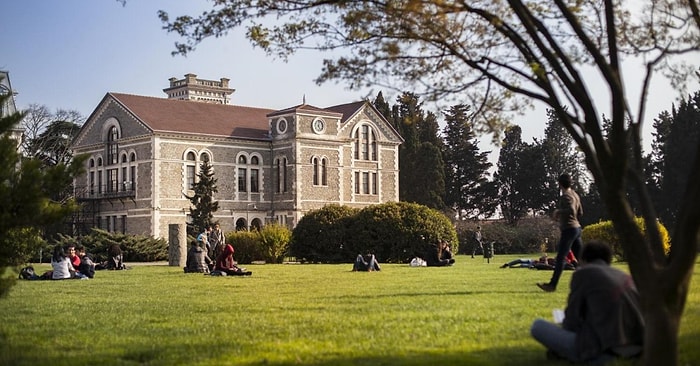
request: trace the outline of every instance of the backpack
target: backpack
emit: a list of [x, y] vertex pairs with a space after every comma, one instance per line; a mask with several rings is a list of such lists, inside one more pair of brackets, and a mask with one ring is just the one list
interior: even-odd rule
[[33, 267], [32, 266], [28, 266], [23, 268], [22, 268], [19, 274], [19, 279], [31, 280], [35, 280], [40, 278], [37, 276]]

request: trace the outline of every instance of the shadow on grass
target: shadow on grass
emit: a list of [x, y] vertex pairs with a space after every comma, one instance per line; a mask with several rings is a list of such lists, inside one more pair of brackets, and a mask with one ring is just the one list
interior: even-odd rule
[[453, 349], [442, 352], [435, 350], [403, 354], [392, 354], [389, 348], [384, 356], [362, 356], [324, 355], [325, 350], [319, 349], [318, 354], [309, 354], [308, 350], [298, 356], [290, 355], [275, 356], [287, 359], [283, 361], [273, 361], [263, 358], [254, 361], [237, 359], [235, 354], [244, 351], [245, 346], [225, 344], [214, 342], [204, 344], [161, 344], [162, 340], [154, 339], [152, 343], [129, 347], [125, 350], [116, 349], [87, 352], [83, 349], [68, 349], [50, 354], [44, 353], [30, 345], [10, 345], [3, 333], [0, 337], [0, 364], [17, 366], [30, 365], [106, 365], [280, 365], [340, 366], [345, 365], [469, 365], [539, 365], [544, 362], [553, 366], [568, 364], [564, 362], [546, 361], [543, 349], [534, 349], [530, 347], [496, 347], [474, 351], [462, 352]]

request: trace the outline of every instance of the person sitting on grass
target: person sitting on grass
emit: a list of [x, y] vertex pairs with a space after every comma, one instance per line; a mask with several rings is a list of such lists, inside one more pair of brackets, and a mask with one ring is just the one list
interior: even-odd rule
[[381, 270], [380, 266], [374, 254], [368, 253], [364, 256], [359, 253], [356, 259], [352, 271], [367, 271], [365, 272], [379, 271]]
[[74, 277], [75, 271], [70, 259], [62, 245], [59, 244], [54, 247], [54, 249], [51, 261], [52, 270], [50, 278], [54, 280], [69, 279]]
[[76, 268], [77, 272], [89, 278], [94, 278], [95, 270], [96, 265], [95, 264], [87, 253], [85, 247], [82, 245], [78, 245], [75, 247], [77, 255], [80, 259], [80, 265]]
[[207, 254], [206, 250], [203, 243], [195, 240], [191, 241], [191, 246], [187, 254], [186, 265], [184, 268], [184, 273], [203, 273], [207, 274], [210, 273], [210, 267], [213, 263]]
[[629, 274], [610, 266], [612, 259], [612, 250], [608, 244], [600, 241], [590, 241], [583, 246], [581, 257], [581, 265], [572, 275], [568, 300], [561, 326], [542, 319], [536, 319], [530, 329], [532, 337], [547, 348], [547, 358], [563, 358], [574, 363], [604, 364], [618, 357], [627, 358], [639, 356], [643, 349], [645, 326], [638, 293], [633, 280]]
[[231, 244], [226, 244], [224, 248], [222, 253], [217, 257], [215, 266], [215, 270], [231, 275], [241, 276], [248, 275], [246, 276], [252, 275], [252, 272], [248, 271], [244, 268], [238, 267], [236, 263], [233, 258], [234, 249]]
[[426, 258], [427, 266], [449, 266], [455, 263], [455, 259], [453, 258], [451, 253], [447, 247], [446, 249], [447, 243], [443, 240], [439, 240], [437, 244], [431, 247], [426, 254]]

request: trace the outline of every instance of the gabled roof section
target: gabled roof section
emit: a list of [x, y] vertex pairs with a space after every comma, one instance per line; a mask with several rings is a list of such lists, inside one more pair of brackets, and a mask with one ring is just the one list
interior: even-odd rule
[[359, 101], [357, 102], [349, 103], [340, 105], [332, 106], [325, 109], [338, 113], [342, 115], [341, 122], [342, 124], [348, 120], [358, 113], [365, 104], [370, 104], [365, 101]]
[[274, 110], [260, 108], [177, 100], [117, 93], [107, 93], [112, 97], [135, 117], [155, 132], [171, 132], [254, 139], [269, 139], [269, 129], [267, 115]]
[[328, 109], [321, 108], [306, 104], [301, 104], [296, 106], [295, 106], [281, 110], [275, 111], [266, 115], [269, 117], [273, 117], [292, 113], [297, 114], [311, 114], [322, 115], [332, 117], [341, 117], [338, 113]]
[[374, 106], [373, 104], [367, 101], [360, 101], [351, 103], [333, 106], [326, 108], [327, 110], [336, 112], [342, 114], [341, 123], [345, 123], [346, 122], [362, 111], [363, 108], [368, 108], [379, 118], [385, 123], [386, 127], [390, 129], [393, 134], [402, 142], [405, 140], [402, 137], [394, 127]]

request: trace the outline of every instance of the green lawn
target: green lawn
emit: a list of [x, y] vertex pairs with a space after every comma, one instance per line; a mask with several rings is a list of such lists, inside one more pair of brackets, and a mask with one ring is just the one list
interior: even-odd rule
[[[252, 277], [217, 277], [183, 273], [181, 268], [158, 265], [138, 265], [127, 271], [98, 271], [95, 280], [20, 281], [0, 303], [0, 365], [285, 365], [289, 364], [334, 365], [534, 365], [544, 362], [544, 349], [529, 337], [529, 326], [535, 317], [550, 319], [552, 309], [565, 307], [570, 270], [564, 273], [559, 291], [550, 294], [540, 291], [534, 283], [549, 280], [551, 272], [523, 269], [500, 269], [499, 265], [518, 256], [496, 256], [489, 265], [484, 259], [458, 255], [456, 266], [444, 268], [412, 268], [406, 265], [385, 265], [378, 273], [350, 272], [352, 265], [248, 265]], [[700, 363], [700, 297], [697, 265], [681, 329], [681, 366]], [[39, 273], [50, 266], [45, 264], [36, 266]]]

